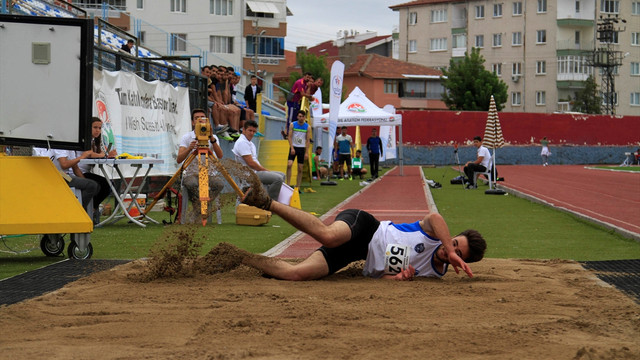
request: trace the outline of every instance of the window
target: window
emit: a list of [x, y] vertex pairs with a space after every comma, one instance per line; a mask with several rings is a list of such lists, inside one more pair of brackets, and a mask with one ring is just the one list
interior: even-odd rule
[[447, 21], [447, 11], [446, 9], [442, 9], [440, 10], [432, 10], [431, 13], [431, 21], [432, 23], [445, 22]]
[[233, 37], [219, 36], [209, 36], [209, 51], [213, 53], [222, 53], [233, 54]]
[[546, 42], [546, 30], [537, 30], [536, 35], [536, 43], [539, 44], [545, 44]]
[[396, 80], [385, 79], [384, 82], [384, 93], [389, 94], [397, 94], [398, 92], [398, 81]]
[[521, 45], [522, 45], [522, 32], [514, 32], [512, 35], [512, 45], [516, 46]]
[[574, 36], [574, 42], [576, 45], [580, 45], [581, 34], [580, 31], [575, 31]]
[[580, 13], [580, 0], [576, 0], [575, 3], [575, 11], [576, 13]]
[[409, 25], [416, 25], [417, 23], [417, 12], [410, 12], [409, 15]]
[[441, 100], [442, 96], [442, 94], [446, 92], [446, 90], [440, 81], [427, 81], [426, 84], [427, 85], [426, 90], [426, 98], [429, 99]]
[[182, 13], [186, 13], [186, 0], [169, 0], [171, 1], [171, 5], [170, 10], [172, 12]]
[[600, 7], [601, 12], [606, 13], [615, 13], [615, 14], [619, 13], [619, 0], [601, 0], [601, 9]]
[[406, 80], [405, 83], [405, 89], [404, 96], [414, 98], [425, 98], [426, 94], [426, 82], [423, 80]]
[[539, 75], [546, 74], [546, 61], [536, 61], [536, 74]]
[[417, 41], [415, 40], [409, 40], [409, 50], [407, 50], [411, 53], [413, 53], [417, 52]]
[[631, 35], [631, 45], [635, 46], [639, 46], [640, 44], [640, 32], [632, 32]]
[[633, 76], [640, 76], [640, 62], [631, 62], [630, 65], [630, 70], [631, 70], [630, 74]]
[[612, 104], [610, 105], [618, 105], [618, 93], [609, 93], [610, 97], [607, 97], [607, 94], [602, 92], [601, 91], [602, 105], [608, 105], [609, 101], [609, 98], [611, 98]]
[[233, 15], [233, 0], [210, 0], [210, 14], [226, 16], [229, 15]]
[[521, 93], [519, 92], [512, 92], [512, 97], [511, 95], [512, 100], [511, 102], [512, 106], [520, 106], [521, 104]]
[[493, 34], [493, 42], [492, 46], [495, 47], [501, 47], [502, 45], [502, 34]]
[[546, 13], [547, 11], [547, 0], [537, 0], [537, 12], [540, 13]]
[[187, 34], [183, 34], [173, 33], [171, 34], [172, 44], [172, 49], [175, 51], [186, 51], [187, 43], [186, 44], [187, 38]]
[[545, 105], [546, 103], [546, 92], [544, 91], [536, 91], [536, 105]]
[[514, 2], [513, 5], [513, 10], [512, 14], [515, 16], [520, 15], [522, 15], [522, 2]]
[[447, 38], [436, 38], [430, 40], [430, 51], [440, 51], [447, 50]]
[[475, 18], [477, 19], [486, 17], [484, 15], [484, 5], [478, 5], [480, 6], [475, 6]]
[[498, 76], [501, 76], [502, 74], [502, 63], [495, 63], [491, 65], [492, 72]]
[[558, 66], [557, 71], [558, 75], [563, 75], [584, 74], [588, 75], [593, 73], [593, 68], [589, 65], [589, 61], [587, 57], [577, 56], [558, 56], [557, 61]]
[[138, 35], [138, 38], [141, 44], [145, 44], [146, 38], [146, 31], [140, 31]]
[[633, 106], [640, 106], [640, 92], [630, 93], [630, 105]]
[[144, 8], [144, 0], [137, 0], [136, 3], [136, 8], [139, 10], [143, 10]]
[[631, 11], [632, 15], [640, 15], [640, 1], [635, 1], [633, 2], [632, 3], [632, 9]]
[[479, 48], [483, 48], [484, 46], [484, 35], [476, 35], [475, 38], [475, 47]]
[[512, 66], [512, 75], [522, 75], [522, 63], [513, 63]]
[[[258, 56], [265, 57], [284, 58], [284, 37], [268, 37], [262, 36], [259, 37], [258, 52]], [[246, 51], [248, 56], [253, 56], [255, 51], [254, 49], [256, 36], [246, 36]]]
[[503, 13], [502, 12], [502, 4], [494, 4], [493, 7], [493, 17], [502, 17]]
[[452, 36], [452, 48], [466, 48], [466, 34], [456, 34]]

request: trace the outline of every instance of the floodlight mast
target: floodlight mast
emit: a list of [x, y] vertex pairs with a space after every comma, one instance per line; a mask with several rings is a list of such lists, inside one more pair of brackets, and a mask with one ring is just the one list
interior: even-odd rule
[[626, 27], [621, 27], [617, 25], [621, 22], [626, 24], [626, 20], [619, 18], [617, 14], [613, 16], [609, 13], [606, 17], [601, 15], [598, 21], [597, 28], [597, 39], [603, 46], [594, 50], [593, 57], [593, 66], [602, 69], [602, 83], [601, 88], [603, 100], [603, 112], [614, 116], [616, 99], [615, 92], [615, 79], [614, 75], [616, 68], [622, 65], [622, 51], [614, 51], [614, 44], [617, 44], [618, 38], [618, 33], [625, 31]]

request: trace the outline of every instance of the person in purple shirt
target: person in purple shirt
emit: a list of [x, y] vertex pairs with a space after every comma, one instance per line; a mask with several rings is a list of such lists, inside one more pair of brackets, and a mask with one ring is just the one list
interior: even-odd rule
[[300, 108], [300, 104], [302, 97], [306, 94], [307, 84], [312, 77], [311, 73], [307, 72], [303, 77], [299, 79], [293, 84], [290, 95], [287, 100], [288, 113], [287, 115], [286, 132], [283, 130], [281, 133], [284, 139], [288, 139], [288, 133], [291, 121], [294, 121], [293, 116], [296, 116]]

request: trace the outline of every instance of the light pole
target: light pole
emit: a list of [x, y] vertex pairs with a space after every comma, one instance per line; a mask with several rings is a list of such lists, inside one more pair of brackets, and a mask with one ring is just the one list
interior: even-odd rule
[[[254, 75], [258, 76], [258, 52], [259, 44], [261, 36], [265, 34], [266, 30], [262, 30], [256, 37], [254, 40]], [[258, 29], [256, 25], [256, 34]]]

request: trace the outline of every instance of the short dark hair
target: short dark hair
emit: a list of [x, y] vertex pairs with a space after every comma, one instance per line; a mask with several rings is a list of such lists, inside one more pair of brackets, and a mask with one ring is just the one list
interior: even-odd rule
[[129, 45], [129, 43], [133, 44], [135, 42], [131, 39], [130, 38], [127, 42]]
[[486, 241], [478, 231], [472, 229], [468, 229], [458, 234], [466, 237], [468, 241], [469, 251], [469, 255], [467, 259], [463, 259], [466, 263], [471, 263], [480, 261], [484, 256], [487, 246]]
[[207, 114], [205, 110], [200, 108], [194, 108], [191, 112], [191, 120], [195, 119], [194, 118], [195, 113], [201, 112], [205, 114], [206, 117], [206, 113]]
[[244, 129], [248, 129], [250, 127], [258, 128], [259, 127], [257, 122], [254, 120], [246, 120], [243, 127]]
[[251, 75], [251, 79], [256, 78], [257, 80], [257, 76], [255, 75]]
[[323, 148], [322, 146], [318, 146], [317, 145], [316, 150], [320, 149], [324, 149]]
[[306, 72], [305, 75], [313, 76], [314, 75], [310, 72]]
[[296, 115], [297, 116], [299, 114], [303, 114], [301, 115], [306, 116], [306, 111], [304, 110], [299, 110]]
[[342, 129], [347, 129], [347, 126], [342, 126], [341, 130]]
[[480, 141], [482, 141], [482, 137], [478, 136], [476, 136], [472, 139], [475, 140], [482, 142]]

